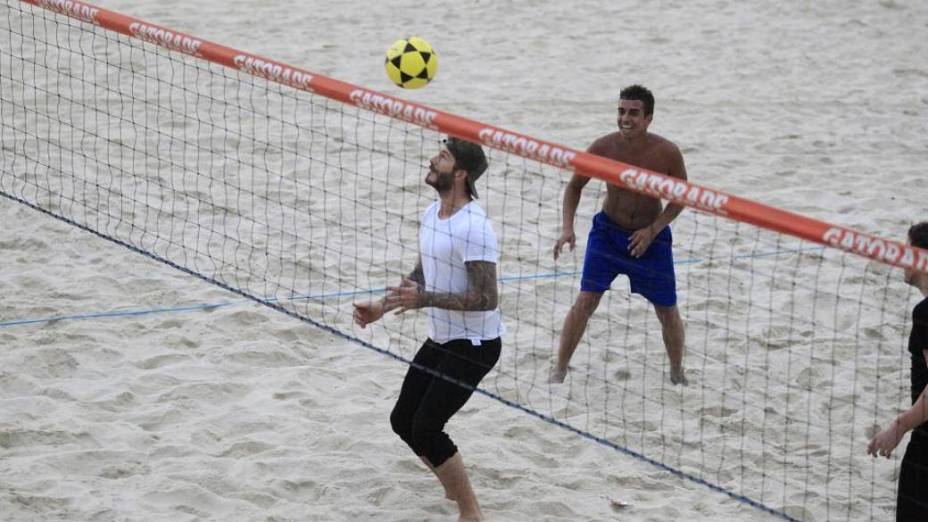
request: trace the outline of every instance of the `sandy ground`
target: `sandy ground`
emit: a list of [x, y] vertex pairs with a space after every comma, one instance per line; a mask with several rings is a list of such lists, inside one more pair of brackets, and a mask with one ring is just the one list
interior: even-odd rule
[[[513, 2], [346, 4], [339, 2], [207, 2], [110, 3], [104, 7], [482, 121], [580, 149], [613, 127], [617, 89], [635, 81], [653, 88], [658, 101], [652, 130], [681, 144], [692, 181], [829, 221], [898, 239], [924, 209], [923, 170], [928, 102], [926, 7], [901, 3], [798, 3], [791, 8], [758, 2], [565, 3]], [[406, 365], [3, 198], [0, 243], [5, 260], [0, 282], [0, 511], [10, 520], [453, 520], [456, 511], [428, 473], [392, 433], [387, 420]], [[592, 323], [567, 384], [552, 388], [544, 382], [563, 313], [572, 301], [583, 248], [559, 265], [550, 260], [565, 173], [494, 153], [483, 199], [504, 243], [502, 296], [509, 331], [501, 364], [485, 381], [485, 391], [803, 520], [883, 520], [892, 506], [897, 463], [862, 458], [868, 434], [907, 401], [906, 309], [914, 302], [898, 271], [687, 211], [674, 226], [681, 305], [687, 323], [691, 387], [669, 387], [660, 337], [650, 310], [618, 285]], [[431, 152], [414, 131], [377, 120], [359, 127], [373, 143], [410, 152], [398, 160], [373, 159], [352, 178], [328, 165], [321, 181], [269, 192], [326, 213], [286, 223], [287, 237], [255, 239], [262, 231], [234, 231], [284, 256], [306, 243], [317, 249], [278, 265], [191, 231], [220, 226], [222, 213], [208, 211], [201, 226], [182, 229], [132, 206], [121, 214], [196, 247], [190, 252], [119, 222], [94, 220], [91, 226], [407, 359], [424, 333], [421, 315], [390, 318], [373, 331], [357, 331], [347, 322], [350, 303], [412, 268], [416, 218], [432, 195], [421, 183], [421, 165]], [[478, 394], [450, 424], [489, 520], [773, 520], [772, 515]], [[404, 93], [386, 83], [381, 54], [395, 38], [414, 33], [425, 36], [441, 54], [440, 76], [424, 90]], [[22, 124], [8, 102], [3, 113], [0, 190], [27, 199], [37, 195], [9, 177], [23, 167], [8, 147]], [[179, 183], [192, 179], [171, 170], [172, 153], [191, 161], [191, 151], [183, 147], [137, 169]], [[240, 112], [229, 128], [289, 139], [288, 132]], [[601, 187], [590, 186], [576, 227], [583, 239]], [[139, 175], [125, 182], [137, 201], [163, 203]], [[93, 216], [68, 199], [36, 200], [75, 219]], [[239, 173], [258, 175], [245, 137], [236, 145]], [[0, 7], [0, 32], [24, 29], [9, 2]], [[303, 157], [282, 155], [268, 169], [304, 169]], [[348, 141], [343, 119], [314, 124]], [[223, 92], [223, 97], [257, 108], [250, 92]], [[204, 98], [194, 114], [213, 118], [223, 113]], [[274, 94], [292, 117], [308, 107]], [[80, 173], [90, 160], [70, 157], [59, 161]], [[304, 135], [293, 140], [315, 154], [320, 145]], [[193, 191], [226, 198], [214, 185], [196, 185]], [[114, 202], [103, 197], [91, 203], [115, 214]], [[15, 77], [4, 54], [0, 79]], [[0, 83], [3, 100], [16, 94], [10, 83]], [[76, 187], [47, 176], [62, 193]], [[632, 507], [614, 508], [607, 498], [627, 500]], [[295, 275], [303, 265], [312, 267], [305, 282]], [[108, 49], [118, 59], [149, 60]], [[210, 134], [210, 146], [231, 145]]]

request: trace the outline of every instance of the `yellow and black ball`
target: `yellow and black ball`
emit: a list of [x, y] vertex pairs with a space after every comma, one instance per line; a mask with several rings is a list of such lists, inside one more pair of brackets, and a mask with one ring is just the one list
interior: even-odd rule
[[438, 68], [438, 56], [430, 44], [420, 37], [412, 36], [412, 37], [398, 40], [392, 44], [386, 52], [385, 65], [387, 75], [394, 84], [406, 89], [416, 89], [427, 85], [436, 75]]

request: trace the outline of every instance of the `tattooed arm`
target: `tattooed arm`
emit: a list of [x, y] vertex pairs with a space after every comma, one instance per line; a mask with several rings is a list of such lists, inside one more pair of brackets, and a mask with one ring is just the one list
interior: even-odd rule
[[450, 310], [467, 311], [488, 311], [496, 309], [498, 302], [498, 289], [496, 277], [496, 264], [488, 261], [473, 261], [465, 263], [468, 280], [468, 290], [462, 293], [448, 293], [426, 292], [421, 284], [414, 280], [415, 271], [398, 287], [388, 289], [388, 293], [385, 299], [385, 305], [388, 309], [401, 308], [400, 312], [421, 307], [432, 307]]
[[425, 282], [423, 269], [421, 261], [421, 257], [417, 262], [415, 269], [407, 276], [407, 279], [411, 280], [415, 282], [420, 285], [424, 286], [424, 282]]

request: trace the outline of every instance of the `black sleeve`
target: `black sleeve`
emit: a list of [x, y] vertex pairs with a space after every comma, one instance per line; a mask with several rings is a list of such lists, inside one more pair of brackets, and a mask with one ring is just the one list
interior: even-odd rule
[[913, 324], [911, 334], [911, 343], [910, 350], [914, 354], [918, 351], [928, 350], [928, 299], [920, 303], [913, 311]]

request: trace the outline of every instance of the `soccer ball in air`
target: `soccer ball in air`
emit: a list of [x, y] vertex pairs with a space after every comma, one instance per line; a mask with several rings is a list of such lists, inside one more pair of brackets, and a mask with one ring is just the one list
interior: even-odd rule
[[416, 89], [425, 86], [435, 77], [438, 67], [438, 57], [430, 44], [421, 38], [414, 36], [409, 38], [398, 40], [391, 45], [386, 53], [385, 64], [386, 72], [391, 81], [404, 89]]

